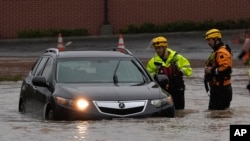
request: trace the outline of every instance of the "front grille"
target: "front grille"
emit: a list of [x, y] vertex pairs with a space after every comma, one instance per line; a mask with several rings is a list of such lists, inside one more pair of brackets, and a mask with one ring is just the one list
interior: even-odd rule
[[147, 104], [147, 100], [144, 100], [140, 101], [94, 101], [94, 103], [99, 112], [103, 113], [104, 114], [110, 115], [123, 117], [131, 115], [133, 115], [141, 113], [145, 110]]
[[99, 107], [100, 111], [104, 113], [112, 114], [117, 115], [124, 115], [122, 116], [127, 115], [129, 115], [142, 112], [144, 108], [145, 107], [140, 107], [125, 109], [117, 109], [107, 108]]

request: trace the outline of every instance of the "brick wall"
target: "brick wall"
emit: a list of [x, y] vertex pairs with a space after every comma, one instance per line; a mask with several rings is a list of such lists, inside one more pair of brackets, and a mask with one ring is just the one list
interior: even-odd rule
[[[100, 28], [104, 21], [104, 0], [0, 0], [0, 39], [9, 38], [15, 38], [18, 31], [29, 29], [49, 29], [64, 28], [68, 29], [77, 28], [84, 28], [88, 30], [91, 35], [100, 35]], [[139, 25], [148, 22], [158, 24], [177, 21], [195, 21], [197, 22], [212, 19], [220, 21], [228, 19], [237, 19], [250, 18], [250, 0], [241, 0], [237, 1], [233, 0], [158, 0], [108, 0], [108, 20], [113, 29], [113, 33], [117, 34], [120, 28], [124, 27], [130, 24]]]

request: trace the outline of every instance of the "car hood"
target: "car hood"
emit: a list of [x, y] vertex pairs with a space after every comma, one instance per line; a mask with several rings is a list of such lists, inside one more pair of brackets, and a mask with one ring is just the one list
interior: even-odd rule
[[70, 99], [82, 97], [91, 100], [109, 101], [118, 100], [138, 100], [153, 99], [157, 99], [162, 98], [166, 96], [164, 93], [162, 93], [160, 88], [153, 83], [150, 83], [145, 85], [139, 86], [117, 86], [109, 84], [102, 84], [98, 85], [94, 84], [58, 84], [56, 87], [55, 94], [66, 98], [70, 98]]

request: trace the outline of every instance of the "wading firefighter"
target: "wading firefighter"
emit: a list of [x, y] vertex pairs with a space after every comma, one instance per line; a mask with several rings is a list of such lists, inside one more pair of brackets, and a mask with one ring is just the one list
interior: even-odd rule
[[158, 36], [160, 37], [155, 37], [152, 41], [152, 46], [154, 47], [156, 54], [148, 61], [147, 65], [147, 69], [151, 74], [153, 76], [156, 74], [166, 74], [169, 79], [169, 84], [166, 85], [165, 90], [171, 94], [175, 105], [175, 109], [184, 109], [185, 107], [185, 98], [184, 96], [185, 86], [183, 78], [183, 75], [188, 76], [192, 75], [192, 69], [189, 60], [188, 60], [183, 56], [175, 51], [169, 48], [168, 47], [168, 42], [166, 38], [162, 36]]
[[208, 82], [207, 90], [210, 94], [209, 93], [210, 98], [208, 108], [210, 110], [223, 110], [230, 107], [230, 105], [232, 98], [231, 74], [232, 72], [232, 57], [231, 50], [228, 45], [225, 45], [222, 41], [222, 36], [221, 32], [217, 29], [211, 29], [206, 32], [204, 36], [208, 44], [213, 50], [210, 56], [205, 64], [204, 73], [205, 71], [205, 86], [206, 86]]
[[[248, 29], [246, 32], [246, 37], [244, 43], [242, 47], [242, 51], [241, 52], [238, 56], [239, 59], [242, 60], [243, 60], [245, 66], [250, 67], [250, 31]], [[250, 93], [250, 68], [248, 70], [248, 76], [249, 80], [247, 85], [246, 86], [246, 87], [249, 91]]]

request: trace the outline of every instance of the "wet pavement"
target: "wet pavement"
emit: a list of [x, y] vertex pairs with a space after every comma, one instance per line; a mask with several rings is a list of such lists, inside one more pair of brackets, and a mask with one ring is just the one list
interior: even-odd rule
[[186, 86], [186, 109], [177, 111], [177, 115], [176, 118], [156, 118], [134, 119], [118, 119], [94, 121], [65, 121], [55, 122], [43, 121], [28, 115], [23, 115], [18, 112], [18, 98], [22, 81], [16, 82], [0, 82], [0, 124], [2, 129], [0, 131], [0, 141], [7, 141], [15, 140], [24, 141], [29, 141], [33, 140], [40, 141], [46, 141], [50, 140], [57, 141], [111, 141], [115, 140], [126, 141], [130, 140], [141, 141], [163, 141], [167, 140], [172, 141], [222, 141], [229, 141], [229, 133], [230, 125], [239, 124], [250, 124], [250, 97], [249, 93], [245, 88], [246, 83], [248, 80], [246, 76], [246, 68], [235, 68], [232, 76], [233, 98], [230, 109], [219, 111], [218, 110], [212, 111], [207, 110], [207, 107], [209, 98], [205, 92], [203, 84], [203, 68], [194, 68], [194, 72], [192, 76], [188, 78], [185, 78]]
[[[150, 46], [152, 38], [161, 35], [162, 35], [168, 38], [169, 47], [177, 51], [182, 54], [189, 59], [207, 59], [208, 55], [211, 51], [211, 48], [207, 44], [203, 36], [205, 32], [198, 31], [196, 32], [186, 32], [166, 33], [162, 33], [130, 35], [125, 34], [123, 37], [125, 47], [129, 49], [134, 55], [140, 58], [149, 58], [154, 54], [154, 50]], [[44, 51], [48, 48], [57, 48], [57, 38], [40, 38], [38, 39], [20, 39], [0, 40], [0, 57], [31, 57], [35, 58], [39, 56]], [[65, 50], [108, 50], [106, 49], [117, 47], [118, 43], [119, 35], [112, 35], [108, 36], [100, 36], [78, 37], [63, 37], [63, 43], [66, 44], [69, 42], [73, 42], [69, 46], [65, 47]], [[232, 44], [232, 41], [237, 38], [238, 33], [244, 33], [244, 30], [226, 30], [222, 31], [224, 43], [229, 44], [234, 54], [234, 59], [237, 59], [237, 56], [241, 48], [242, 44]]]

